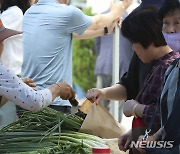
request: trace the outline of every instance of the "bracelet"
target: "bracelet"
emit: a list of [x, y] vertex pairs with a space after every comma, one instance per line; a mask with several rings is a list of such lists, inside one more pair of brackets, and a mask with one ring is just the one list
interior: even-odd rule
[[104, 35], [107, 35], [108, 33], [108, 27], [104, 27]]
[[136, 119], [138, 117], [135, 112], [135, 110], [138, 104], [135, 104], [133, 107], [133, 114]]
[[59, 90], [61, 94], [61, 91], [62, 87], [57, 83], [53, 83], [59, 87]]

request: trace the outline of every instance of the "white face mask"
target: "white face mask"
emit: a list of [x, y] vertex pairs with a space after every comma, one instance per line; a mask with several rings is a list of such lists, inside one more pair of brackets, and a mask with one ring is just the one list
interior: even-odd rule
[[180, 32], [176, 33], [164, 33], [163, 31], [163, 34], [167, 44], [171, 47], [172, 50], [176, 52], [180, 52]]

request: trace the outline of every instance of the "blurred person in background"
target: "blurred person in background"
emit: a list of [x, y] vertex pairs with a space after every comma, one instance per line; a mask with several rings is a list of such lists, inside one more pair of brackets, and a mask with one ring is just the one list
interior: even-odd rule
[[[22, 25], [23, 15], [28, 8], [34, 3], [34, 0], [2, 0], [0, 1], [1, 7], [1, 15], [0, 17], [5, 27], [14, 30], [18, 31], [22, 31]], [[16, 75], [20, 77], [21, 75], [21, 70], [23, 58], [22, 38], [22, 34], [18, 34], [9, 38], [4, 41], [4, 47], [3, 51], [4, 51], [1, 56], [0, 61], [2, 64], [6, 66], [13, 71]], [[17, 117], [16, 116], [16, 107], [14, 103], [10, 101], [8, 101], [0, 110], [0, 115], [1, 121], [0, 126], [1, 124], [5, 125], [15, 121]]]

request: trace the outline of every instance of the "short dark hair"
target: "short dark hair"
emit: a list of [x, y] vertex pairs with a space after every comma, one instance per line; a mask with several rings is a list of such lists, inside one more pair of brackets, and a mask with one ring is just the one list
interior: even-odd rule
[[26, 10], [30, 7], [30, 0], [0, 0], [1, 6], [1, 12], [5, 11], [6, 10], [10, 7], [15, 6], [19, 7], [21, 9], [23, 13], [24, 14]]
[[158, 17], [158, 10], [156, 7], [152, 6], [139, 6], [134, 10], [126, 17], [122, 23], [121, 31], [123, 36], [127, 38], [130, 42], [135, 43], [140, 43], [144, 48], [148, 48], [152, 43], [157, 47], [167, 45], [162, 33], [162, 22]]
[[180, 0], [165, 0], [159, 10], [159, 17], [162, 21], [164, 17], [171, 13], [172, 13], [177, 10], [180, 10]]

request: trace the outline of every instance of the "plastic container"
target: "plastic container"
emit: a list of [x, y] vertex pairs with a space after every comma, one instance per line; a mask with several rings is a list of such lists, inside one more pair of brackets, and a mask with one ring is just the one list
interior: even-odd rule
[[110, 148], [108, 147], [93, 147], [92, 149], [92, 153], [95, 154], [110, 154]]

